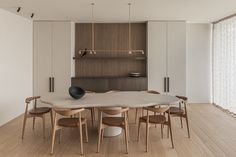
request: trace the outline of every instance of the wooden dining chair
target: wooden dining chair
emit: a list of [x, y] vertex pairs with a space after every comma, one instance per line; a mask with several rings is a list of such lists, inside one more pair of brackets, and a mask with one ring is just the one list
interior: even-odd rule
[[[50, 112], [51, 118], [51, 122], [53, 127], [53, 117], [51, 108], [45, 107], [38, 107], [37, 104], [37, 100], [41, 97], [39, 96], [35, 96], [33, 97], [29, 97], [25, 99], [26, 106], [24, 116], [23, 122], [22, 137], [23, 140], [24, 136], [25, 129], [27, 118], [33, 118], [33, 131], [35, 127], [35, 121], [36, 117], [42, 118], [43, 124], [43, 136], [45, 139], [45, 114]], [[33, 108], [29, 110], [29, 105], [32, 101], [34, 103]]]
[[[110, 90], [105, 93], [109, 93], [122, 92], [120, 90]], [[129, 110], [127, 113], [127, 118], [129, 121]]]
[[[56, 131], [59, 130], [59, 141], [60, 143], [61, 133], [61, 129], [64, 128], [70, 127], [74, 128], [78, 128], [79, 129], [80, 137], [80, 144], [81, 154], [82, 156], [84, 151], [83, 148], [83, 139], [82, 126], [84, 126], [85, 130], [86, 143], [87, 141], [88, 143], [88, 136], [87, 125], [87, 121], [86, 119], [81, 117], [81, 112], [84, 111], [84, 108], [76, 109], [69, 109], [53, 108], [53, 109], [55, 112], [54, 122], [52, 139], [51, 148], [51, 154], [53, 154], [54, 148], [55, 139]], [[58, 114], [65, 117], [57, 119], [58, 115]], [[76, 115], [77, 115], [77, 113], [79, 117], [72, 117], [72, 118], [69, 116]]]
[[[143, 109], [142, 108], [136, 108], [135, 117], [135, 125], [137, 123], [138, 111], [140, 109], [141, 109], [141, 116], [143, 116]], [[157, 91], [153, 90], [148, 90], [145, 92], [149, 93], [154, 94], [161, 94]]]
[[[161, 126], [161, 134], [163, 139], [163, 129], [162, 125], [167, 125], [169, 129], [168, 130], [170, 131], [171, 139], [172, 148], [174, 148], [174, 146], [172, 134], [171, 121], [170, 117], [170, 113], [169, 106], [165, 106], [163, 107], [159, 105], [156, 106], [148, 107], [146, 107], [143, 109], [147, 111], [147, 115], [139, 118], [138, 131], [138, 142], [140, 138], [140, 133], [141, 123], [146, 123], [146, 153], [148, 150], [149, 136], [149, 132], [150, 124], [155, 124], [153, 125], [160, 124]], [[156, 113], [159, 113], [154, 115], [149, 115], [149, 111]], [[167, 119], [164, 113], [168, 113], [168, 117]]]
[[182, 100], [179, 102], [179, 106], [177, 107], [170, 107], [170, 112], [171, 116], [176, 117], [180, 117], [181, 127], [182, 129], [183, 127], [182, 117], [183, 118], [185, 118], [187, 127], [188, 137], [189, 139], [190, 137], [190, 133], [188, 119], [187, 108], [187, 104], [188, 98], [183, 96], [175, 96], [180, 99]]
[[[120, 109], [103, 108], [99, 108], [99, 128], [97, 148], [97, 152], [99, 153], [100, 149], [100, 145], [101, 141], [103, 138], [104, 129], [108, 127], [119, 127], [123, 129], [124, 129], [125, 133], [126, 151], [128, 154], [128, 144], [129, 136], [128, 119], [127, 115], [129, 108], [125, 107], [121, 107]], [[122, 117], [103, 117], [103, 113], [113, 116], [113, 115], [122, 114]]]

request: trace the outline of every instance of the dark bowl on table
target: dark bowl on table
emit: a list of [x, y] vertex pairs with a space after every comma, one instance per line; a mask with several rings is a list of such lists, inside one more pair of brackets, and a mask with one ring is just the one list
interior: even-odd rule
[[75, 99], [79, 99], [83, 97], [85, 93], [85, 91], [81, 88], [76, 86], [72, 86], [69, 88], [69, 92], [70, 96], [74, 98]]

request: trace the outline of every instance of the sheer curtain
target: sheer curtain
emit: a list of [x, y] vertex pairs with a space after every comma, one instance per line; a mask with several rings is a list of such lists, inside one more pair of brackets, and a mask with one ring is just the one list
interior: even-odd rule
[[236, 17], [229, 19], [214, 25], [213, 36], [213, 91], [213, 100], [215, 104], [221, 106], [221, 107], [230, 111], [236, 113]]

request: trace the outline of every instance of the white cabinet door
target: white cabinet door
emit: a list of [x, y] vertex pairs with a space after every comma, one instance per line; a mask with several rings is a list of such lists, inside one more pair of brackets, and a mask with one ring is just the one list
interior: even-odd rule
[[54, 22], [53, 25], [53, 44], [52, 42], [53, 50], [53, 57], [54, 61], [53, 65], [54, 79], [55, 79], [54, 84], [54, 89], [55, 93], [68, 93], [68, 90], [71, 84], [71, 78], [70, 80], [71, 72], [71, 24], [70, 22]]
[[34, 67], [33, 68], [33, 91], [34, 95], [44, 95], [49, 94], [49, 78], [51, 75], [51, 46], [52, 42], [51, 33], [51, 23], [49, 22], [34, 22], [33, 27], [33, 63]]
[[166, 45], [166, 39], [167, 41], [166, 35], [167, 35], [166, 31], [167, 27], [167, 23], [163, 22], [151, 21], [152, 22], [148, 22], [148, 38], [147, 36], [148, 42], [148, 89], [150, 90], [154, 90], [159, 91], [163, 93], [164, 91], [164, 78], [166, 75]]
[[41, 21], [39, 22], [34, 22], [34, 81], [34, 95], [46, 95], [50, 94], [49, 89], [49, 77], [54, 77], [54, 93], [67, 93], [71, 82], [70, 78], [71, 74], [71, 68], [70, 70], [71, 62], [71, 22], [47, 22]]
[[168, 56], [167, 63], [167, 71], [169, 79], [169, 94], [174, 95], [186, 95], [186, 23], [184, 22], [168, 22], [168, 31], [167, 35], [168, 41], [167, 45], [168, 49], [167, 52]]

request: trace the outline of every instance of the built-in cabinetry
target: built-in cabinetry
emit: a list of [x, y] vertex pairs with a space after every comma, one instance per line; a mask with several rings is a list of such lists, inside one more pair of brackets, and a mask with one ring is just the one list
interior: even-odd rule
[[148, 40], [147, 44], [148, 52], [148, 89], [156, 90], [164, 93], [168, 93], [172, 95], [186, 95], [186, 23], [181, 21], [166, 22], [164, 21], [148, 21]]
[[[91, 24], [76, 24], [75, 34], [73, 34], [72, 26], [71, 22], [34, 21], [34, 95], [42, 95], [49, 94], [49, 77], [55, 77], [54, 88], [55, 93], [67, 93], [70, 84], [80, 86], [85, 89], [100, 92], [104, 92], [110, 90], [142, 90], [151, 89], [175, 95], [186, 95], [186, 26], [185, 22], [179, 21], [168, 22], [164, 21], [150, 21], [146, 23], [136, 23], [132, 24], [131, 35], [131, 49], [144, 50], [144, 53], [130, 53], [122, 50], [128, 50], [128, 24], [124, 23], [100, 23], [94, 25], [94, 46], [95, 50], [101, 50], [94, 53], [88, 52], [86, 56], [82, 57], [80, 51], [86, 48], [91, 50], [92, 42], [92, 35]], [[71, 62], [74, 62], [75, 72], [75, 76], [71, 79]], [[139, 77], [130, 77], [130, 72], [138, 72], [142, 75]], [[72, 45], [74, 38], [71, 36], [75, 36], [75, 49], [72, 57], [71, 52], [74, 47]], [[164, 84], [164, 78], [169, 78], [169, 83], [168, 80]]]
[[49, 78], [52, 77], [54, 78], [54, 93], [64, 93], [68, 92], [68, 89], [71, 83], [70, 81], [71, 71], [71, 22], [61, 22], [39, 21], [35, 21], [33, 24], [33, 47], [34, 51], [33, 58], [33, 87], [34, 95], [46, 95], [50, 93], [49, 90]]

